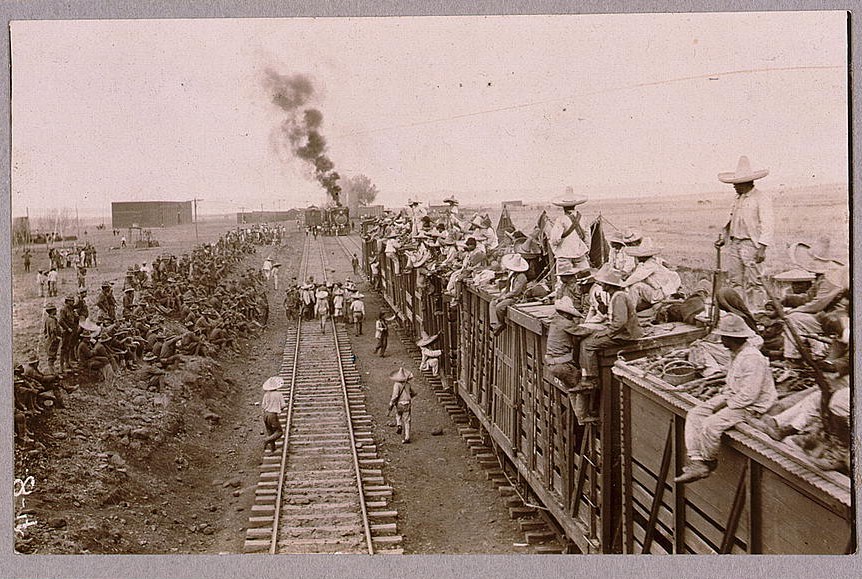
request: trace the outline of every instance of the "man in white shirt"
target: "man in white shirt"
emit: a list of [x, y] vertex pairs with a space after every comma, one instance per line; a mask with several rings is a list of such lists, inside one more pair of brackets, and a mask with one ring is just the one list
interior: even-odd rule
[[723, 172], [718, 174], [719, 181], [733, 185], [738, 197], [734, 201], [728, 221], [715, 244], [717, 248], [727, 245], [729, 251], [725, 269], [728, 273], [728, 280], [731, 285], [739, 289], [750, 309], [761, 302], [762, 283], [759, 278], [758, 265], [764, 261], [766, 248], [773, 243], [774, 227], [774, 218], [771, 197], [755, 188], [754, 181], [762, 178], [768, 175], [768, 169], [753, 170], [747, 157], [741, 155], [736, 172]]
[[362, 335], [362, 325], [365, 314], [365, 306], [363, 301], [364, 295], [360, 293], [353, 294], [353, 300], [350, 305], [350, 307], [352, 318], [356, 328], [356, 336]]

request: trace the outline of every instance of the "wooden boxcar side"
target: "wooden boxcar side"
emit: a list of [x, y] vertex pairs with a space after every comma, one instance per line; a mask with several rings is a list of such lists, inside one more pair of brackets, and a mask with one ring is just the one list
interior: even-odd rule
[[809, 464], [803, 455], [744, 424], [728, 432], [719, 459], [719, 467], [709, 478], [687, 485], [673, 484], [673, 477], [680, 472], [685, 459], [684, 433], [685, 413], [697, 401], [686, 393], [666, 392], [667, 383], [620, 362], [613, 370], [622, 382], [622, 407], [623, 505], [626, 553], [698, 553], [833, 554], [845, 553], [851, 543], [852, 512], [849, 478], [836, 473], [823, 472]]
[[622, 553], [621, 512], [620, 508], [621, 484], [619, 402], [619, 384], [612, 376], [611, 367], [618, 358], [632, 359], [661, 352], [689, 342], [703, 334], [704, 330], [683, 324], [671, 324], [654, 328], [651, 334], [623, 349], [610, 349], [600, 354], [600, 395], [596, 401], [601, 419], [597, 425], [579, 426], [574, 418], [563, 383], [545, 372], [544, 359], [547, 321], [554, 307], [548, 305], [528, 304], [508, 308], [508, 328], [496, 338], [490, 332], [487, 319], [491, 296], [474, 288], [464, 286], [461, 296], [461, 368], [458, 393], [506, 457], [581, 552]]
[[[508, 309], [508, 328], [496, 338], [488, 329], [488, 294], [464, 284], [457, 306], [442, 294], [446, 280], [431, 276], [424, 287], [417, 288], [416, 272], [405, 268], [405, 258], [380, 254], [381, 293], [414, 338], [424, 331], [442, 335], [435, 346], [443, 350], [441, 377], [459, 396], [508, 462], [557, 522], [575, 546], [583, 553], [705, 553], [717, 551], [779, 553], [842, 552], [847, 542], [849, 498], [837, 499], [757, 450], [764, 440], [740, 439], [731, 434], [731, 444], [723, 451], [721, 468], [708, 480], [685, 489], [668, 482], [680, 469], [684, 458], [682, 436], [686, 405], [675, 405], [653, 394], [647, 394], [613, 373], [615, 364], [688, 344], [706, 331], [682, 324], [651, 327], [647, 336], [628, 347], [600, 353], [600, 395], [597, 401], [600, 423], [583, 428], [576, 423], [563, 385], [544, 371], [546, 325], [552, 306], [525, 303]], [[366, 263], [379, 249], [373, 241], [365, 243]], [[823, 534], [812, 529], [819, 520], [829, 527]]]

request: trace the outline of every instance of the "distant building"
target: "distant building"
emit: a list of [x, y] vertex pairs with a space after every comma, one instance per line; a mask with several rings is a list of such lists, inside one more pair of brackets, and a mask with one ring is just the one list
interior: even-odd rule
[[297, 209], [291, 209], [287, 211], [262, 211], [240, 212], [236, 213], [236, 220], [237, 224], [247, 224], [270, 223], [289, 221], [295, 221], [302, 218], [302, 212]]
[[522, 200], [513, 200], [511, 201], [503, 201], [502, 203], [502, 207], [505, 208], [520, 208], [524, 206], [524, 205]]
[[154, 227], [166, 227], [189, 224], [193, 223], [193, 216], [192, 201], [145, 201], [141, 202], [112, 202], [112, 227], [118, 229], [136, 226], [145, 228]]
[[369, 206], [360, 206], [355, 214], [359, 219], [368, 218], [378, 217], [383, 215], [385, 209], [383, 205], [371, 205]]

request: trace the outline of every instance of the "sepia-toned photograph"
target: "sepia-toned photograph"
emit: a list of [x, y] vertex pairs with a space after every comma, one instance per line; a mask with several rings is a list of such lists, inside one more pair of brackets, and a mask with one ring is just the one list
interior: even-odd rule
[[845, 11], [384, 17], [14, 20], [10, 23], [11, 127], [11, 388], [14, 485], [11, 530], [16, 556], [73, 555], [346, 555], [850, 554], [856, 552], [852, 412], [849, 17]]

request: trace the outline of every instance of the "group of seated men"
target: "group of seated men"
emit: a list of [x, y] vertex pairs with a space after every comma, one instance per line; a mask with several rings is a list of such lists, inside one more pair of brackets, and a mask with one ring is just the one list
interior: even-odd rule
[[[65, 299], [58, 316], [56, 306], [48, 303], [43, 328], [43, 343], [48, 362], [46, 372], [41, 372], [38, 351], [31, 354], [25, 363], [15, 367], [16, 426], [21, 437], [26, 435], [28, 418], [43, 411], [46, 405], [39, 401], [50, 400], [48, 407], [62, 405], [62, 390], [74, 389], [61, 379], [71, 372], [100, 381], [125, 370], [136, 370], [144, 364], [149, 388], [160, 389], [167, 371], [181, 362], [181, 355], [214, 356], [222, 349], [236, 349], [237, 338], [247, 337], [267, 323], [268, 311], [265, 282], [261, 272], [253, 267], [236, 273], [236, 265], [247, 255], [256, 252], [256, 244], [272, 242], [272, 238], [252, 229], [229, 232], [214, 243], [200, 245], [178, 259], [170, 254], [159, 257], [151, 268], [133, 268], [131, 276], [127, 275], [121, 303], [117, 302], [110, 282], [103, 283], [95, 303], [88, 305], [86, 289]], [[57, 373], [54, 364], [59, 353], [61, 371]]]

